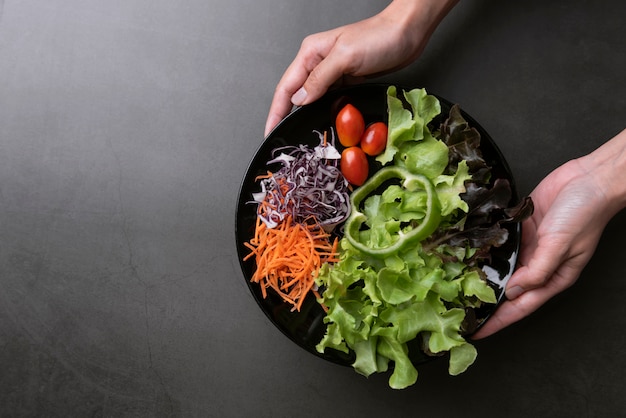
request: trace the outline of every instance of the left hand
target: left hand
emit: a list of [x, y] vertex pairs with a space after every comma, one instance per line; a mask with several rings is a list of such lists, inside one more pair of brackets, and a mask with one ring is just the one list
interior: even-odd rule
[[496, 310], [494, 314], [471, 338], [478, 339], [492, 334], [532, 313], [552, 297], [574, 284], [593, 254], [603, 231], [610, 219], [624, 207], [625, 192], [620, 178], [626, 158], [626, 130], [589, 156], [570, 161], [552, 172], [541, 182], [531, 194], [535, 208], [533, 215], [523, 223], [522, 241], [518, 263], [519, 267], [507, 283], [506, 294], [508, 299]]

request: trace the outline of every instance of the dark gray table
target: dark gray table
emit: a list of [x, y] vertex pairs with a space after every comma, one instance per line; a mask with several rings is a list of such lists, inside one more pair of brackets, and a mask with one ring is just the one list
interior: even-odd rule
[[[235, 206], [240, 178], [263, 137], [265, 118], [276, 83], [305, 35], [366, 17], [383, 8], [387, 1], [310, 1], [276, 0], [188, 1], [0, 0], [0, 416], [209, 416], [213, 417], [422, 416], [491, 416], [584, 417], [617, 416], [626, 411], [626, 339], [624, 241], [626, 214], [621, 213], [609, 224], [596, 253], [577, 284], [525, 320], [478, 344], [478, 362], [460, 377], [448, 377], [445, 361], [421, 366], [417, 385], [401, 392], [387, 388], [387, 376], [364, 377], [311, 355], [285, 338], [258, 309], [241, 275], [234, 243]], [[460, 4], [437, 31], [420, 62], [383, 80], [422, 86], [463, 106], [499, 143], [525, 195], [558, 164], [587, 153], [626, 127], [626, 3], [622, 1], [476, 1]]]

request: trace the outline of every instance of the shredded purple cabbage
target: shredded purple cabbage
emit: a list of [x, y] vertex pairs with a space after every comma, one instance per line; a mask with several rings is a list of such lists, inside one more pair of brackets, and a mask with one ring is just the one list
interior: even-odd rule
[[340, 154], [334, 146], [334, 133], [330, 143], [325, 143], [323, 134], [316, 132], [320, 137], [320, 145], [312, 149], [305, 145], [279, 147], [273, 151], [273, 158], [268, 164], [281, 163], [282, 167], [268, 178], [260, 180], [262, 192], [253, 194], [254, 202], [268, 204], [259, 206], [259, 217], [269, 228], [273, 228], [290, 214], [295, 222], [303, 222], [312, 216], [327, 231], [331, 231], [339, 224], [344, 222], [350, 213], [350, 208], [348, 183], [342, 174], [339, 167]]

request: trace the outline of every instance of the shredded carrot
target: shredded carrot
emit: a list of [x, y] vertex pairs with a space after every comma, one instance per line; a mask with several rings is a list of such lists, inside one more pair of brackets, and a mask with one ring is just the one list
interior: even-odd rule
[[255, 182], [261, 180], [261, 179], [265, 179], [269, 178], [273, 176], [273, 173], [268, 170], [266, 173], [267, 174], [262, 174], [255, 177]]
[[274, 228], [269, 228], [257, 217], [254, 237], [244, 245], [252, 251], [244, 259], [256, 258], [256, 270], [250, 281], [260, 284], [263, 298], [267, 298], [267, 289], [270, 288], [277, 292], [283, 300], [293, 306], [292, 310], [299, 311], [306, 296], [313, 288], [316, 274], [324, 262], [338, 262], [338, 241], [336, 237], [332, 243], [331, 238], [315, 220], [310, 219], [303, 223], [294, 223], [289, 216]]
[[[284, 178], [278, 178], [277, 183], [279, 189], [268, 191], [268, 195], [259, 205], [257, 211], [258, 214], [264, 216], [268, 216], [278, 208], [278, 204], [283, 205], [285, 201], [284, 196], [288, 194], [291, 186], [288, 184]], [[267, 175], [263, 175], [257, 176], [257, 179], [262, 178], [268, 178], [274, 175], [268, 170]]]

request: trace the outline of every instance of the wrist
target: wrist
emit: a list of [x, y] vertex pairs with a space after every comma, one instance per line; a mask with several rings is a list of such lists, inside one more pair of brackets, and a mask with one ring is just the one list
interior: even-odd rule
[[603, 192], [607, 202], [607, 210], [612, 216], [626, 207], [626, 183], [622, 179], [623, 173], [626, 172], [626, 130], [623, 131], [591, 153], [579, 159], [579, 161], [586, 171], [593, 179], [599, 190]]
[[386, 15], [391, 18], [404, 28], [405, 31], [415, 33], [417, 37], [430, 37], [436, 28], [443, 19], [458, 2], [460, 0], [393, 0], [381, 14]]

